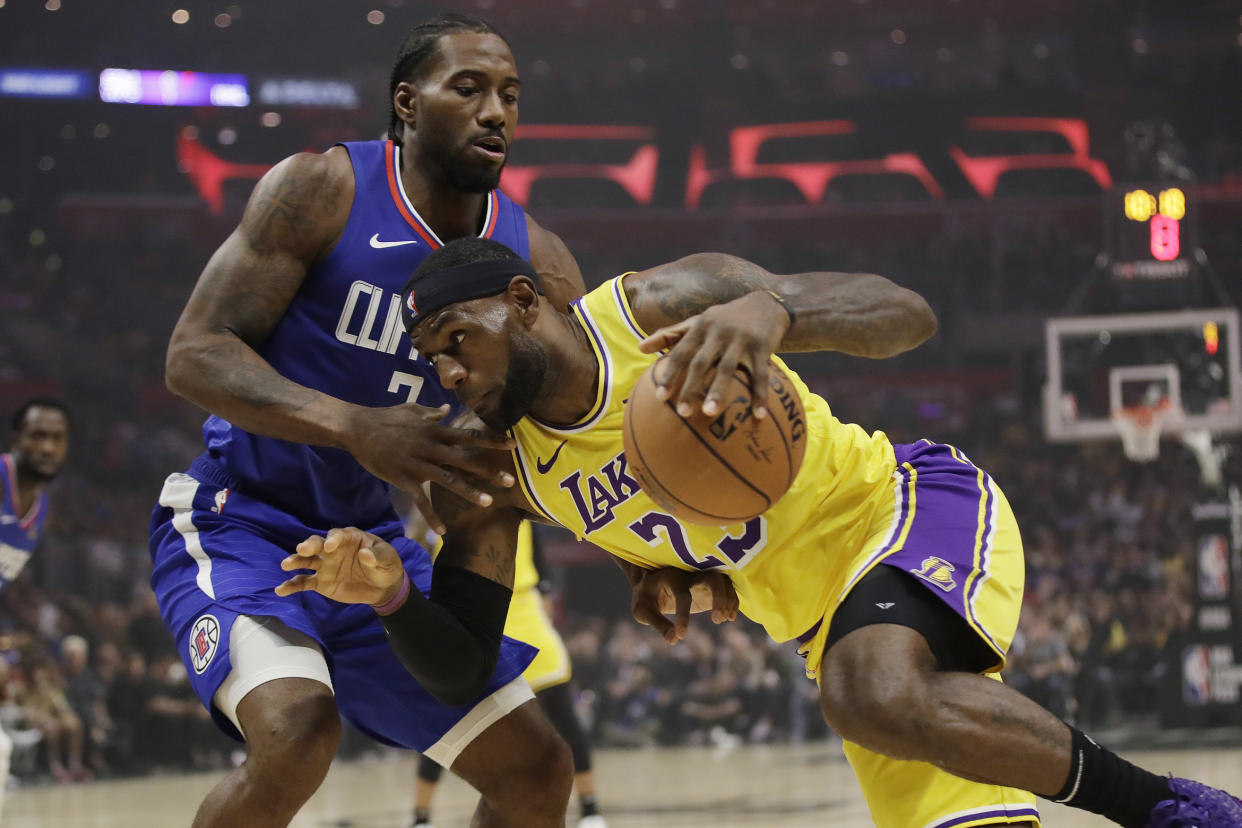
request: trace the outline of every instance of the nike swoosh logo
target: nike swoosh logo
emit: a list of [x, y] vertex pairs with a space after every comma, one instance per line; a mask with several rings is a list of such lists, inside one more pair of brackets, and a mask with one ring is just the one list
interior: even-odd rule
[[565, 445], [568, 440], [563, 440], [557, 447], [550, 459], [545, 463], [537, 457], [536, 464], [537, 469], [540, 474], [546, 474], [552, 468]]
[[372, 248], [380, 249], [411, 244], [418, 244], [417, 240], [381, 241], [376, 233], [370, 238], [369, 243]]
[[14, 523], [18, 522], [18, 517], [11, 515], [2, 515], [0, 518], [0, 524], [5, 524]]

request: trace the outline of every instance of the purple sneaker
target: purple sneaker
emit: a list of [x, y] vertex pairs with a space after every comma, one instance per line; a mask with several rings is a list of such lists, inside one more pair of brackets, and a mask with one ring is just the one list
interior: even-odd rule
[[1146, 828], [1242, 828], [1242, 801], [1223, 791], [1192, 780], [1177, 777], [1169, 779], [1169, 786], [1176, 798], [1159, 802], [1151, 813]]

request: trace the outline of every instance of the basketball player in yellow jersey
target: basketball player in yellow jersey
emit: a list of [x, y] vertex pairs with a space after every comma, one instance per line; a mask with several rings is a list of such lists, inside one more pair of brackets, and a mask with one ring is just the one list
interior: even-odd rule
[[[574, 786], [579, 796], [580, 816], [576, 828], [607, 828], [607, 822], [598, 810], [589, 739], [577, 717], [569, 691], [572, 667], [567, 648], [544, 608], [544, 591], [534, 534], [529, 520], [520, 525], [517, 542], [513, 593], [503, 631], [504, 635], [539, 648], [535, 658], [522, 674], [549, 720], [571, 748], [574, 765]], [[414, 826], [431, 826], [431, 805], [437, 785], [443, 773], [443, 767], [424, 754], [419, 760], [415, 792]]]
[[[807, 415], [807, 450], [793, 487], [768, 511], [745, 524], [715, 528], [680, 523], [660, 510], [627, 473], [621, 435], [625, 399], [639, 375], [668, 349], [655, 380], [684, 415], [699, 405], [707, 416], [719, 414], [723, 389], [739, 365], [750, 371], [756, 391], [766, 388], [769, 357], [776, 351], [834, 350], [878, 359], [915, 347], [935, 331], [934, 315], [920, 297], [876, 275], [828, 273], [777, 276], [734, 256], [703, 254], [611, 280], [560, 314], [543, 299], [533, 268], [493, 241], [470, 239], [451, 243], [424, 260], [405, 288], [407, 330], [447, 386], [492, 429], [513, 429], [515, 488], [497, 492], [490, 509], [444, 498], [450, 521], [446, 539], [488, 561], [513, 555], [519, 521], [529, 514], [567, 527], [614, 554], [631, 580], [638, 620], [656, 623], [671, 641], [684, 633], [688, 596], [667, 568], [728, 574], [744, 612], [780, 640], [796, 640], [820, 686], [823, 716], [842, 737], [877, 826], [895, 828], [1040, 824], [1032, 793], [1103, 815], [1126, 827], [1242, 826], [1242, 802], [1198, 782], [1160, 777], [1124, 761], [995, 678], [1017, 625], [1024, 581], [1021, 540], [1007, 501], [992, 479], [957, 449], [927, 441], [894, 447], [884, 434], [838, 422], [823, 400], [795, 381]], [[348, 528], [305, 540], [283, 566], [316, 570], [282, 584], [282, 595], [311, 588], [337, 600], [393, 602], [405, 583], [396, 554], [379, 539]], [[679, 603], [676, 623], [661, 616], [653, 599], [671, 582]], [[419, 634], [389, 623], [392, 646]]]

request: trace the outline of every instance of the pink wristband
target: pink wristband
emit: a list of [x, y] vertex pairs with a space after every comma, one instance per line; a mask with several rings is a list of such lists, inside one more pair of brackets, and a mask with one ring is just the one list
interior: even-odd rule
[[403, 579], [402, 584], [397, 593], [391, 600], [381, 605], [372, 605], [372, 609], [379, 615], [384, 616], [391, 614], [401, 607], [407, 599], [410, 589], [410, 580], [407, 572], [403, 571]]

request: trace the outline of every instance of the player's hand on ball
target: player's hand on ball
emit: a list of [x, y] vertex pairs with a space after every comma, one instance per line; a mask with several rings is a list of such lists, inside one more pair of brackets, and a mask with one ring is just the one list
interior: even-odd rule
[[305, 591], [314, 591], [341, 603], [381, 605], [394, 598], [402, 585], [404, 570], [398, 553], [392, 546], [375, 535], [351, 527], [330, 530], [326, 538], [317, 535], [309, 537], [297, 546], [296, 553], [281, 561], [281, 568], [286, 571], [311, 570], [311, 574], [297, 574], [276, 587], [276, 595], [286, 596]]
[[[779, 303], [766, 293], [756, 291], [724, 304], [709, 307], [701, 313], [655, 332], [640, 344], [640, 350], [649, 354], [671, 348], [657, 369], [656, 379], [662, 399], [672, 400], [681, 416], [690, 416], [696, 405], [700, 405], [704, 415], [713, 416], [721, 409], [726, 388], [736, 369], [742, 366], [750, 375], [751, 400], [765, 400], [769, 376], [769, 360], [780, 344], [790, 324], [790, 318]], [[755, 408], [755, 417], [765, 416], [766, 410], [760, 405]]]
[[637, 622], [655, 627], [668, 643], [674, 644], [685, 638], [691, 613], [711, 611], [713, 622], [717, 624], [735, 620], [738, 610], [738, 599], [731, 580], [723, 574], [712, 572], [693, 572], [672, 568], [663, 568], [644, 572], [640, 580], [632, 585], [632, 612]]

